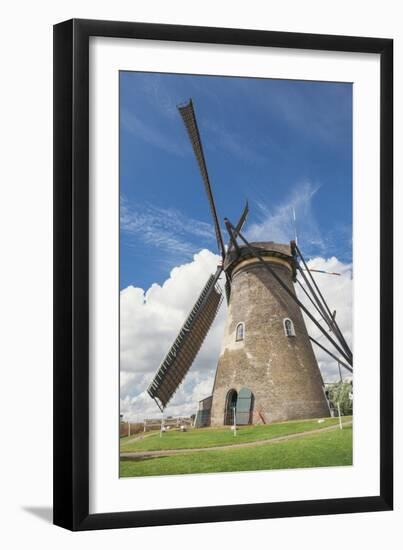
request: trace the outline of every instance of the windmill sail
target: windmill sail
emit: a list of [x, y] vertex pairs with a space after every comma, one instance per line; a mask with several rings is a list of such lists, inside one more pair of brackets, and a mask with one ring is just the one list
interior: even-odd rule
[[222, 269], [218, 268], [216, 274], [210, 276], [207, 282], [174, 342], [160, 366], [153, 380], [146, 391], [154, 399], [161, 410], [165, 408], [181, 383], [191, 366], [213, 322], [222, 300], [222, 292], [217, 282]]
[[[246, 221], [249, 211], [248, 201], [247, 200], [244, 209], [240, 218], [234, 230], [233, 235], [235, 239], [239, 234], [243, 228], [244, 225]], [[228, 245], [227, 254], [231, 251], [234, 245], [233, 241], [231, 239]]]
[[222, 236], [213, 195], [204, 155], [200, 136], [194, 111], [192, 100], [189, 100], [189, 103], [178, 107], [189, 136], [199, 167], [207, 194], [213, 219], [218, 247], [223, 260], [225, 255], [225, 250]]

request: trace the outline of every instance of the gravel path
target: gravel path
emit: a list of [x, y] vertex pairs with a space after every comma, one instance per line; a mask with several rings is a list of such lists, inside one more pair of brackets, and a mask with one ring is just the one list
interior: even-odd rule
[[[337, 424], [324, 428], [320, 428], [313, 430], [280, 436], [274, 438], [242, 443], [231, 445], [225, 445], [201, 448], [177, 449], [148, 451], [126, 452], [121, 453], [119, 457], [126, 459], [138, 460], [147, 458], [169, 456], [179, 454], [184, 454], [197, 452], [216, 451], [221, 451], [229, 449], [235, 449], [239, 448], [270, 444], [289, 440], [307, 436], [308, 435], [331, 431], [339, 428], [339, 424]], [[343, 422], [343, 426], [347, 426], [352, 424], [352, 421]]]

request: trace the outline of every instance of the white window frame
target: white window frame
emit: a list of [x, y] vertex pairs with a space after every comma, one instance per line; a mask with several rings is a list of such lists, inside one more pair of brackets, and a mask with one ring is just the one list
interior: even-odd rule
[[[295, 337], [296, 335], [293, 321], [289, 318], [284, 318], [283, 321], [283, 326], [284, 332], [286, 337]], [[289, 333], [285, 323], [288, 321], [291, 323], [291, 331], [289, 335]]]
[[[243, 322], [239, 322], [238, 324], [237, 322], [235, 333], [235, 341], [238, 342], [244, 341], [245, 337], [245, 323]], [[242, 338], [238, 338], [238, 330], [241, 325], [242, 327]]]

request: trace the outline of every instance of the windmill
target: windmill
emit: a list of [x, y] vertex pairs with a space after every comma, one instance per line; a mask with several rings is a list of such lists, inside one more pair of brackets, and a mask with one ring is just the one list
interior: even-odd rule
[[[337, 324], [335, 316], [330, 310], [295, 240], [287, 244], [268, 242], [248, 242], [242, 232], [249, 210], [247, 202], [237, 224], [233, 225], [228, 218], [223, 218], [229, 238], [225, 247], [192, 101], [187, 103], [178, 107], [194, 152], [207, 196], [214, 226], [220, 262], [215, 273], [211, 274], [146, 391], [163, 412], [185, 377], [196, 357], [221, 305], [223, 296], [219, 280], [224, 273], [225, 279], [225, 293], [228, 306], [223, 345], [217, 367], [212, 395], [201, 401], [196, 421], [197, 426], [232, 424], [245, 424], [327, 416], [329, 412], [321, 375], [312, 347], [313, 342], [352, 373], [352, 353]], [[332, 351], [308, 335], [302, 312], [311, 320], [332, 347]], [[299, 284], [314, 310], [313, 314], [296, 295], [294, 283]], [[319, 312], [320, 320], [314, 318]]]

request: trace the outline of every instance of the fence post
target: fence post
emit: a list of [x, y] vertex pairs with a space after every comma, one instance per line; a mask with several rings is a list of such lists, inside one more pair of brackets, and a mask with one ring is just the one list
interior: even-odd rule
[[340, 408], [340, 404], [339, 402], [337, 403], [338, 411], [339, 421], [339, 425], [340, 429], [343, 429], [341, 418]]

